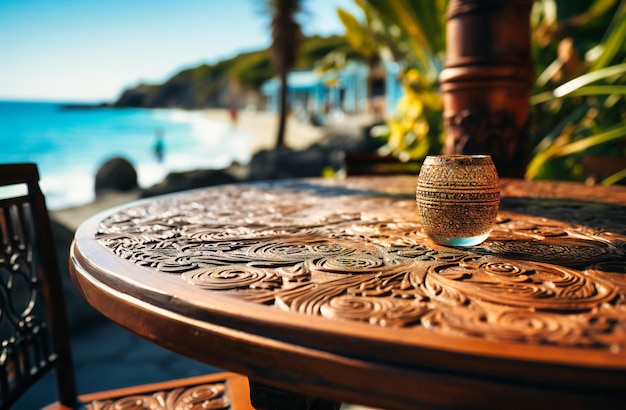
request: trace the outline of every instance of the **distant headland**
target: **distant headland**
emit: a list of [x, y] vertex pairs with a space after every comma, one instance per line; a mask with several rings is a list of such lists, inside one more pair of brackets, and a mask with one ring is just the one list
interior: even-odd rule
[[[258, 106], [262, 100], [261, 89], [262, 84], [274, 76], [268, 48], [240, 54], [234, 57], [211, 64], [205, 64], [182, 70], [161, 84], [141, 84], [125, 89], [116, 101], [108, 103], [92, 104], [67, 104], [62, 107], [65, 109], [124, 108], [179, 108], [188, 109], [242, 107], [252, 104]], [[341, 50], [346, 51], [351, 58], [355, 55], [343, 36], [336, 35], [327, 37], [316, 36], [308, 37], [303, 44], [295, 69], [312, 69], [327, 55], [332, 51]]]

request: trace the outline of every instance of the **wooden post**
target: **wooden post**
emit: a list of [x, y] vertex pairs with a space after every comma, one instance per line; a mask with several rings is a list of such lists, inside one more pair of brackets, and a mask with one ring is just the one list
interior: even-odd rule
[[501, 177], [523, 177], [527, 163], [530, 149], [529, 130], [529, 94], [535, 76], [530, 44], [530, 14], [533, 0], [449, 0], [446, 29], [447, 47], [445, 64], [440, 76], [444, 107], [444, 123], [446, 138], [446, 154], [490, 154]]

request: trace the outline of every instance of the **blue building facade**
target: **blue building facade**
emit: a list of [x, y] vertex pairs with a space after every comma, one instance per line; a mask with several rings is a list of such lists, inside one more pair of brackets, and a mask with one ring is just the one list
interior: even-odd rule
[[[335, 112], [350, 114], [366, 113], [371, 105], [377, 102], [368, 101], [368, 67], [361, 63], [349, 63], [343, 70], [319, 74], [312, 70], [294, 70], [288, 74], [288, 102], [293, 112], [298, 115], [331, 114]], [[373, 99], [382, 101], [384, 115], [391, 115], [395, 113], [397, 102], [403, 93], [398, 77], [401, 67], [396, 63], [387, 63], [383, 70], [374, 89]], [[261, 91], [265, 100], [265, 110], [272, 112], [278, 112], [279, 103], [280, 81], [277, 77], [262, 84]]]

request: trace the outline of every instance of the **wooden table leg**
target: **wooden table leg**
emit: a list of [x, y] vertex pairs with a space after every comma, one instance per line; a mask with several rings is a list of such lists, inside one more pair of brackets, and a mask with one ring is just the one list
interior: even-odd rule
[[249, 380], [251, 404], [256, 410], [340, 410], [341, 403], [334, 402], [316, 397], [307, 396], [302, 394], [285, 390]]

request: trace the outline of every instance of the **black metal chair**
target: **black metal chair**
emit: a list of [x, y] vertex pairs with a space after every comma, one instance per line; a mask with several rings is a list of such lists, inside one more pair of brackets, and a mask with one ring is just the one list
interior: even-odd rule
[[77, 396], [69, 333], [61, 282], [45, 199], [39, 187], [39, 176], [36, 164], [0, 165], [0, 189], [5, 189], [5, 196], [0, 193], [0, 409], [8, 409], [48, 372], [55, 370], [58, 401], [45, 409], [64, 409], [81, 407], [105, 409], [124, 404], [135, 406], [122, 408], [150, 408], [169, 409], [185, 400], [208, 404], [214, 409], [251, 409], [247, 377], [232, 373], [221, 373]]

